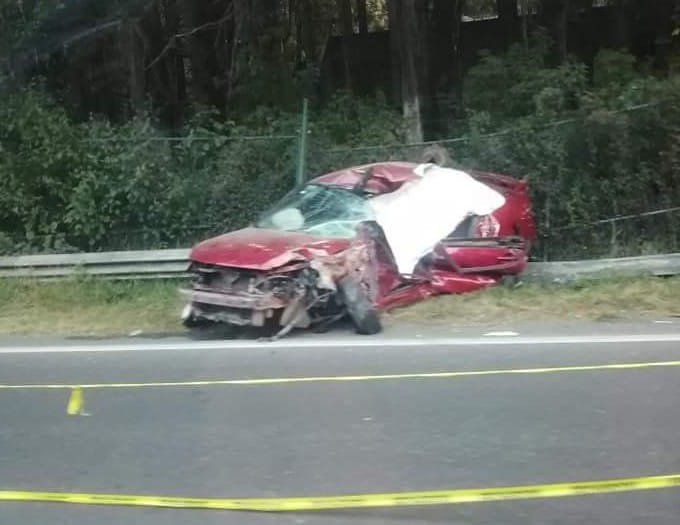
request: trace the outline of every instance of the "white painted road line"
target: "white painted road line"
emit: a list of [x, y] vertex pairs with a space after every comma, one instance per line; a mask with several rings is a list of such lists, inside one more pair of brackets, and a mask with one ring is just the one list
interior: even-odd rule
[[107, 352], [217, 350], [254, 349], [265, 350], [284, 349], [337, 348], [403, 348], [481, 346], [513, 346], [601, 344], [626, 344], [639, 343], [644, 344], [680, 342], [680, 332], [669, 334], [642, 334], [551, 336], [496, 337], [424, 338], [370, 338], [366, 337], [354, 338], [293, 338], [272, 342], [234, 340], [222, 341], [190, 341], [110, 343], [98, 343], [71, 345], [33, 345], [0, 347], [0, 354]]

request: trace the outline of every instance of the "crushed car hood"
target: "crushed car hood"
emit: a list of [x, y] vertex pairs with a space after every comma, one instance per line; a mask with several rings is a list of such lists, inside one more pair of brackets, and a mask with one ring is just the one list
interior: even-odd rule
[[192, 261], [205, 264], [234, 267], [257, 270], [271, 270], [288, 264], [292, 262], [304, 260], [315, 254], [321, 254], [330, 255], [346, 249], [350, 244], [350, 239], [326, 239], [298, 232], [290, 232], [253, 228], [247, 228], [206, 240], [193, 248], [190, 255]]

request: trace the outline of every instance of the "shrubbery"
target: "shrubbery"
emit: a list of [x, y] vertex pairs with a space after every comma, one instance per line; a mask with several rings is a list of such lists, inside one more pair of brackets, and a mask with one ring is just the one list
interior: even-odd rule
[[[610, 223], [593, 225], [596, 220], [680, 205], [680, 78], [659, 79], [634, 73], [632, 57], [624, 53], [604, 50], [595, 60], [594, 85], [586, 84], [586, 70], [575, 63], [547, 71], [534, 54], [515, 47], [504, 56], [486, 60], [469, 74], [470, 95], [469, 140], [456, 149], [456, 156], [463, 165], [481, 167], [528, 178], [531, 183], [535, 210], [544, 240], [542, 253], [553, 258], [632, 254], [653, 250], [676, 250], [679, 215], [662, 215], [620, 223], [613, 227]], [[477, 94], [486, 80], [511, 74], [504, 84], [492, 84], [498, 104], [483, 103]], [[508, 131], [495, 136], [484, 136], [500, 128]], [[515, 97], [523, 97], [523, 102], [513, 102]]]
[[[118, 126], [97, 120], [76, 124], [36, 86], [4, 95], [0, 107], [0, 252], [22, 252], [148, 248], [185, 246], [200, 238], [247, 224], [262, 209], [293, 187], [299, 115], [263, 107], [241, 116], [237, 122], [226, 121], [210, 110], [197, 111], [187, 124], [181, 140], [167, 140], [146, 116]], [[501, 56], [488, 56], [467, 74], [465, 103], [468, 113], [460, 131], [464, 140], [448, 143], [456, 164], [529, 178], [542, 239], [538, 256], [577, 257], [676, 249], [678, 223], [671, 214], [617, 225], [588, 226], [595, 220], [625, 214], [632, 214], [680, 204], [680, 81], [676, 78], [659, 79], [640, 73], [629, 54], [612, 51], [600, 52], [591, 76], [584, 65], [570, 60], [556, 69], [544, 64], [545, 44], [540, 42], [528, 51], [517, 45]], [[403, 126], [398, 114], [381, 101], [365, 101], [339, 96], [311, 112], [307, 173], [312, 175], [354, 164], [383, 159], [418, 159], [423, 147], [401, 145]]]
[[[0, 252], [26, 252], [144, 248], [183, 246], [206, 235], [243, 226], [293, 186], [300, 116], [260, 107], [239, 122], [223, 121], [211, 110], [198, 111], [188, 123], [181, 140], [167, 140], [152, 124], [152, 118], [141, 117], [119, 126], [96, 120], [76, 124], [37, 87], [13, 94], [0, 105]], [[338, 97], [322, 110], [313, 114], [310, 123], [310, 148], [315, 150], [377, 142], [397, 142], [400, 117], [383, 105]], [[328, 161], [310, 161], [310, 171], [316, 173], [332, 168]]]

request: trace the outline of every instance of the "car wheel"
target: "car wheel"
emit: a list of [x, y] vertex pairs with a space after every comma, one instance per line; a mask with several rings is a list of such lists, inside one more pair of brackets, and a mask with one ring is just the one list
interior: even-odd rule
[[358, 281], [347, 275], [338, 283], [347, 311], [355, 326], [356, 332], [363, 335], [372, 335], [381, 332], [382, 328], [378, 311], [373, 305]]

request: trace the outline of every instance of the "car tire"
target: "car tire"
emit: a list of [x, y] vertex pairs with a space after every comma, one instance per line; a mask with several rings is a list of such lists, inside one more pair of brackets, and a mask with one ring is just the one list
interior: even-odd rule
[[345, 306], [358, 334], [369, 335], [380, 333], [382, 329], [379, 313], [372, 303], [359, 282], [350, 276], [347, 276], [340, 280], [338, 284]]

